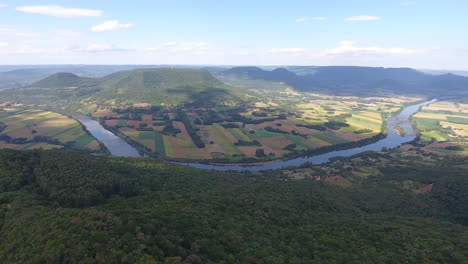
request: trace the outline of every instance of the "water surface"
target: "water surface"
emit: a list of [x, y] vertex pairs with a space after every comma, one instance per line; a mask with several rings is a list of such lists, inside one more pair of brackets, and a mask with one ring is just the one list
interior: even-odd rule
[[80, 121], [92, 135], [106, 147], [110, 152], [113, 156], [130, 157], [142, 157], [138, 151], [132, 146], [122, 139], [111, 132], [105, 129], [99, 122], [92, 119], [91, 117], [83, 115], [74, 116], [74, 118]]

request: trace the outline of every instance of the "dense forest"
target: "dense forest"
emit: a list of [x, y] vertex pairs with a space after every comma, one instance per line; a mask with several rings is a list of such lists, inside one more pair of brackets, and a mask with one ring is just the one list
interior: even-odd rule
[[[397, 161], [391, 166], [379, 167], [381, 176], [370, 177], [349, 188], [345, 188], [310, 179], [288, 181], [280, 171], [260, 173], [225, 173], [200, 170], [152, 160], [84, 155], [76, 152], [26, 151], [0, 150], [0, 258], [3, 263], [429, 263], [468, 263], [468, 187], [466, 159], [455, 157], [450, 166], [434, 163], [433, 167], [416, 165], [410, 168]], [[432, 193], [417, 194], [391, 183], [402, 179], [409, 179], [433, 185]]]

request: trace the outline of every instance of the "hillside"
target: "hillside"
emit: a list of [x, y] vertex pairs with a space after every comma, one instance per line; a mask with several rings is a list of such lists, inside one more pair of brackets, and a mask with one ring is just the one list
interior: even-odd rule
[[95, 86], [99, 83], [98, 79], [82, 77], [76, 75], [71, 73], [56, 73], [46, 78], [32, 84], [31, 85], [32, 87], [45, 88], [56, 88], [60, 89], [72, 87], [84, 87]]
[[155, 105], [163, 104], [168, 105], [190, 104], [199, 105], [234, 104], [240, 100], [241, 93], [234, 88], [224, 84], [213, 77], [210, 73], [201, 70], [172, 68], [158, 68], [156, 69], [141, 69], [119, 72], [112, 74], [101, 79], [102, 83], [99, 85], [100, 91], [94, 96], [97, 98], [110, 100], [117, 99], [125, 102], [138, 103], [149, 103]]
[[[405, 168], [397, 161], [393, 170], [379, 168], [385, 175], [363, 180], [351, 188], [344, 188], [313, 180], [284, 181], [276, 171], [265, 174], [235, 174], [206, 171], [144, 159], [132, 159], [89, 156], [72, 152], [55, 152], [45, 151], [23, 152], [0, 150], [0, 258], [6, 263], [87, 263], [361, 263], [466, 263], [468, 259], [468, 231], [466, 219], [466, 171], [460, 169], [465, 161], [457, 161], [458, 169], [437, 164]], [[433, 193], [417, 194], [391, 183], [402, 179], [433, 182]]]
[[409, 68], [381, 68], [365, 67], [343, 66], [330, 66], [328, 67], [289, 67], [291, 71], [281, 68], [270, 71], [255, 67], [237, 67], [220, 72], [220, 76], [240, 79], [263, 80], [278, 82], [284, 82], [299, 91], [325, 93], [343, 95], [368, 96], [379, 94], [383, 95], [388, 94], [413, 95], [436, 96], [444, 96], [448, 93], [457, 94], [468, 94], [468, 77], [453, 75], [454, 74], [438, 75], [431, 75]]
[[59, 104], [72, 101], [78, 103], [83, 100], [102, 103], [112, 101], [118, 104], [146, 103], [154, 105], [171, 105], [192, 104], [198, 106], [223, 105], [232, 105], [241, 101], [245, 96], [241, 92], [230, 86], [224, 84], [213, 77], [210, 73], [200, 70], [176, 68], [155, 68], [151, 69], [138, 69], [118, 72], [99, 78], [80, 77], [71, 73], [57, 73], [30, 85], [26, 87], [8, 90], [2, 92], [4, 98], [8, 100], [19, 100], [24, 102], [33, 103], [39, 100], [43, 103], [53, 102]]
[[119, 71], [130, 70], [138, 68], [152, 68], [161, 67], [163, 66], [137, 65], [0, 65], [0, 88], [11, 88], [28, 85], [41, 80], [53, 74], [62, 72], [71, 73], [79, 76], [99, 78]]

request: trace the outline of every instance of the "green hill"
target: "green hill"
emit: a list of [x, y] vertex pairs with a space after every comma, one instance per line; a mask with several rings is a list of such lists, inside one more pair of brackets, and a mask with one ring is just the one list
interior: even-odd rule
[[97, 85], [100, 81], [97, 79], [84, 77], [80, 77], [74, 74], [70, 73], [56, 73], [46, 78], [32, 84], [31, 87], [46, 88], [59, 88], [76, 87], [80, 87], [84, 86], [88, 87]]
[[210, 73], [201, 70], [172, 68], [159, 68], [155, 69], [141, 69], [118, 72], [105, 77], [101, 79], [100, 90], [94, 97], [98, 98], [111, 100], [116, 99], [124, 102], [137, 103], [149, 103], [155, 105], [168, 105], [191, 104], [203, 106], [207, 105], [228, 104], [234, 104], [240, 101], [241, 94], [234, 88], [224, 84], [215, 78]]
[[112, 101], [120, 104], [146, 103], [154, 105], [165, 105], [169, 106], [180, 105], [208, 106], [223, 105], [234, 105], [242, 101], [245, 96], [235, 88], [220, 82], [209, 73], [202, 70], [175, 68], [155, 68], [151, 69], [140, 69], [117, 72], [101, 78], [80, 77], [71, 73], [56, 73], [27, 87], [8, 90], [1, 92], [3, 98], [12, 100], [33, 103], [37, 100], [45, 104], [49, 102], [69, 104], [71, 101], [79, 104], [83, 100], [100, 103]]

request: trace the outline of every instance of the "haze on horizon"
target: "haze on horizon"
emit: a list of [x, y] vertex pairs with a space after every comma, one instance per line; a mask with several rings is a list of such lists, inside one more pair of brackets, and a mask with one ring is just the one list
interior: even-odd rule
[[211, 0], [205, 1], [148, 1], [129, 2], [103, 0], [99, 1], [38, 1], [26, 0], [22, 1], [0, 0], [0, 64], [168, 64], [229, 65], [342, 65], [404, 67], [435, 69], [468, 70], [468, 34], [466, 34], [468, 2], [460, 0], [438, 1], [409, 1], [405, 0], [377, 1], [364, 0], [352, 1], [317, 1], [295, 0], [285, 3], [281, 1], [235, 1], [223, 2]]

